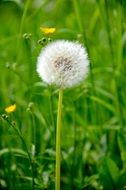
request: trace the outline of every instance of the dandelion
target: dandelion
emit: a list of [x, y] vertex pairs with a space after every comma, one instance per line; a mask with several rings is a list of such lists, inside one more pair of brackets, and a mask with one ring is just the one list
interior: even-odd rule
[[37, 65], [37, 71], [42, 80], [46, 82], [48, 84], [54, 84], [59, 87], [59, 98], [58, 103], [57, 120], [56, 141], [56, 175], [55, 186], [55, 190], [60, 190], [60, 172], [61, 152], [61, 125], [62, 109], [63, 93], [63, 89], [72, 87], [77, 85], [86, 78], [88, 71], [89, 62], [87, 54], [85, 49], [83, 46], [76, 42], [72, 42], [63, 40], [57, 40], [59, 41], [52, 42], [45, 47], [41, 52], [38, 58]]
[[80, 83], [86, 76], [88, 72], [89, 61], [88, 60], [86, 51], [84, 47], [78, 43], [70, 42], [71, 41], [58, 40], [60, 41], [52, 42], [45, 47], [41, 52], [38, 58], [37, 71], [39, 75], [43, 80], [44, 81], [49, 84], [54, 84], [62, 88], [68, 88], [76, 85]]
[[55, 33], [56, 29], [57, 28], [46, 28], [40, 27], [40, 28], [43, 33], [48, 35], [51, 34]]
[[14, 112], [16, 109], [16, 104], [12, 104], [14, 105], [11, 105], [5, 108], [5, 110], [8, 114]]

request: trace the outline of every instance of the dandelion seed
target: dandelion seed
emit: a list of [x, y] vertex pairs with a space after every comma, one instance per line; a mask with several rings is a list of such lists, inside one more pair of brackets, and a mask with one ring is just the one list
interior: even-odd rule
[[66, 88], [68, 88], [74, 86], [78, 84], [84, 79], [86, 78], [88, 72], [89, 62], [86, 50], [83, 46], [76, 42], [72, 42], [63, 40], [57, 40], [59, 41], [52, 42], [45, 47], [41, 52], [38, 58], [37, 67], [37, 71], [42, 80], [49, 84], [54, 84], [59, 87]]
[[49, 35], [47, 34], [51, 34], [55, 33], [56, 29], [57, 28], [46, 28], [40, 27], [40, 28], [43, 33]]
[[16, 109], [16, 104], [14, 104], [6, 108], [5, 109], [5, 110], [7, 113], [11, 113], [15, 111]]

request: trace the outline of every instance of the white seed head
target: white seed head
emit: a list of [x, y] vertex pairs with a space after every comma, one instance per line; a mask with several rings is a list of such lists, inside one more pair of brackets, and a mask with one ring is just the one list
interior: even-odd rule
[[85, 49], [83, 46], [76, 42], [72, 42], [63, 40], [57, 40], [59, 41], [52, 42], [43, 49], [42, 50], [38, 58], [37, 65], [37, 71], [42, 80], [49, 84], [54, 84], [57, 86], [64, 88], [68, 88], [76, 85], [80, 83], [86, 76], [88, 72], [89, 62], [87, 54]]

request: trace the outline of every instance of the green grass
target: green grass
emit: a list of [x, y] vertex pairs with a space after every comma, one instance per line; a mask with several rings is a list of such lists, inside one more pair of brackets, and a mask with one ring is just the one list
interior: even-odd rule
[[[53, 40], [58, 39], [66, 39], [80, 42], [86, 47], [89, 55], [90, 65], [90, 72], [87, 80], [83, 82], [80, 86], [70, 89], [64, 91], [63, 107], [62, 138], [61, 173], [61, 190], [121, 190], [126, 189], [126, 18], [126, 4], [125, 0], [62, 0], [53, 1], [47, 0], [39, 1], [35, 0], [20, 1], [9, 1], [1, 0], [0, 3], [0, 113], [1, 117], [0, 122], [0, 189], [9, 190], [47, 190], [55, 190], [55, 143], [58, 90], [54, 87], [48, 86], [41, 81], [37, 74], [36, 69], [37, 57], [42, 47], [37, 41], [45, 37], [40, 30], [40, 26], [53, 27], [57, 29], [56, 33], [52, 36]], [[16, 102], [17, 110], [8, 116], [7, 122], [2, 116], [5, 112], [5, 108]], [[25, 33], [32, 36], [27, 40]]]

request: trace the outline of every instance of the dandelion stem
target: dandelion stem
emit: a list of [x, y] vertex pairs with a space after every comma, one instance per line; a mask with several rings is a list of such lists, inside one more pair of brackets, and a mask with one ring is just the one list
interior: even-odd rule
[[57, 118], [57, 122], [56, 137], [56, 177], [55, 186], [55, 190], [60, 190], [60, 169], [61, 153], [61, 124], [62, 108], [63, 93], [63, 89], [60, 89], [59, 92], [58, 108]]

